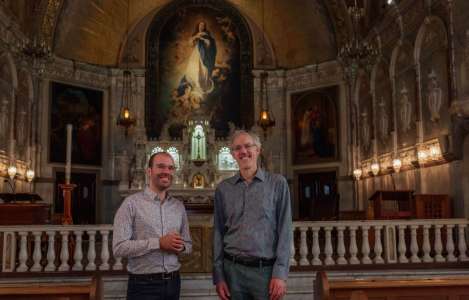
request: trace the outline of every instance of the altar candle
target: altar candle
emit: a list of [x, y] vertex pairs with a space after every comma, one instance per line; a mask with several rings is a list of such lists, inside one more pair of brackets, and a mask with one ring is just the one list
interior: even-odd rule
[[70, 184], [71, 167], [72, 147], [72, 124], [67, 124], [67, 136], [66, 153], [66, 157], [65, 176], [65, 182], [66, 184]]

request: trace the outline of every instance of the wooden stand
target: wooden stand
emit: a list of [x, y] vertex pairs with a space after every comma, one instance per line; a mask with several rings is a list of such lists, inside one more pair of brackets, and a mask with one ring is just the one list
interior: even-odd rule
[[59, 184], [59, 188], [61, 188], [63, 192], [64, 204], [64, 210], [62, 222], [63, 225], [71, 225], [73, 224], [72, 213], [71, 198], [73, 189], [77, 186], [74, 184]]

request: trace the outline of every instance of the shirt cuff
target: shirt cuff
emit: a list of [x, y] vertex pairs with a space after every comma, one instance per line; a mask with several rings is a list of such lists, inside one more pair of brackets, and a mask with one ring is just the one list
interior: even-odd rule
[[149, 238], [149, 249], [151, 250], [160, 249], [160, 245], [159, 238]]
[[278, 278], [280, 279], [287, 280], [288, 276], [288, 269], [282, 266], [276, 265], [274, 265], [272, 273], [272, 277]]
[[221, 282], [224, 282], [225, 280], [224, 274], [223, 270], [214, 269], [213, 272], [213, 284], [216, 285]]

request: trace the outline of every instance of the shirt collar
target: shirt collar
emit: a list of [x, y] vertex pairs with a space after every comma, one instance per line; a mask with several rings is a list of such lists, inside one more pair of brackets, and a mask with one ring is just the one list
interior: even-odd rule
[[[259, 168], [258, 168], [254, 177], [255, 178], [259, 179], [261, 181], [265, 181], [265, 172], [263, 169]], [[232, 178], [232, 184], [236, 184], [241, 181], [245, 181], [244, 180], [240, 174], [240, 172], [237, 172]]]
[[[156, 199], [160, 200], [155, 192], [150, 189], [148, 185], [147, 185], [144, 190], [144, 194], [148, 196], [151, 200], [156, 200]], [[171, 195], [170, 195], [169, 191], [166, 191], [166, 198], [163, 200], [168, 201], [171, 199]]]

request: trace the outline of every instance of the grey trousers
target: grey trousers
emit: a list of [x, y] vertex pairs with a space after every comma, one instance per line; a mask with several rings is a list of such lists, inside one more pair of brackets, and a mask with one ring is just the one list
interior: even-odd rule
[[224, 262], [224, 273], [231, 296], [231, 300], [269, 300], [269, 286], [272, 275], [273, 266], [255, 267], [250, 267], [238, 264], [225, 259]]

